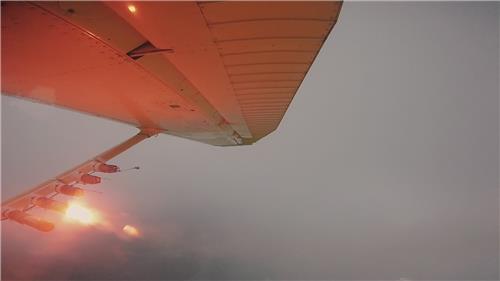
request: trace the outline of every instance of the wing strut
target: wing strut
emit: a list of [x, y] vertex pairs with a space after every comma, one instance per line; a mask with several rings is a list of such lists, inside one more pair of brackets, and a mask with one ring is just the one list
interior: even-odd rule
[[[26, 213], [35, 206], [42, 206], [38, 202], [49, 202], [47, 198], [52, 198], [61, 193], [70, 196], [77, 196], [81, 193], [82, 189], [74, 186], [76, 184], [94, 184], [100, 182], [100, 178], [91, 174], [95, 172], [99, 172], [110, 173], [119, 171], [117, 166], [105, 164], [107, 161], [122, 153], [133, 146], [145, 139], [158, 134], [162, 131], [156, 129], [144, 128], [137, 134], [116, 146], [73, 168], [31, 189], [24, 193], [2, 202], [1, 209], [1, 220], [10, 219], [17, 222], [31, 226], [39, 230], [44, 229], [48, 230], [53, 228], [45, 227], [37, 227], [38, 223], [33, 223], [33, 221], [42, 221], [41, 219], [33, 218]], [[50, 208], [51, 204], [45, 204]], [[42, 198], [46, 201], [36, 199]]]

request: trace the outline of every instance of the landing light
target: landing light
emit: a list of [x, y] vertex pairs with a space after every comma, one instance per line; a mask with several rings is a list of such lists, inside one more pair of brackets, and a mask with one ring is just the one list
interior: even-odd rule
[[135, 13], [136, 11], [136, 7], [133, 5], [128, 5], [128, 9], [131, 13]]

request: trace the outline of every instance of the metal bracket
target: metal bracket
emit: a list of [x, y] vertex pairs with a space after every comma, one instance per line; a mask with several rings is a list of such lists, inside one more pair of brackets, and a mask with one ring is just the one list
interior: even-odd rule
[[175, 51], [172, 49], [165, 49], [157, 48], [148, 41], [132, 50], [127, 53], [128, 56], [133, 59], [136, 60], [140, 58], [145, 55], [159, 53], [172, 53]]
[[139, 134], [145, 135], [149, 137], [155, 136], [164, 131], [165, 130], [154, 128], [138, 128], [140, 129], [140, 133]]

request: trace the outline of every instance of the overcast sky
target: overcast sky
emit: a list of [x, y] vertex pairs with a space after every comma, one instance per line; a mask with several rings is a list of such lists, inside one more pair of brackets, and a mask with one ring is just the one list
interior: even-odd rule
[[[141, 170], [109, 176], [98, 188], [103, 194], [91, 193], [87, 199], [110, 221], [106, 228], [59, 223], [53, 232], [45, 234], [11, 222], [2, 223], [2, 275], [4, 279], [64, 280], [257, 279], [431, 279], [494, 280], [499, 278], [498, 156], [499, 132], [499, 3], [348, 3], [343, 6], [339, 21], [320, 53], [277, 131], [253, 146], [225, 148], [214, 147], [166, 135], [147, 140], [112, 161], [124, 168], [139, 165]], [[5, 199], [34, 186], [97, 154], [136, 133], [136, 129], [107, 120], [2, 96], [2, 194]], [[124, 224], [136, 225], [144, 235], [137, 239], [125, 238], [119, 231]], [[53, 214], [38, 212], [42, 216], [57, 219]]]

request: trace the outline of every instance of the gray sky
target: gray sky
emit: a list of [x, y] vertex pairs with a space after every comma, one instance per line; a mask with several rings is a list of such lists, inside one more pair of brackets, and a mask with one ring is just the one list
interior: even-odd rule
[[[105, 194], [90, 194], [89, 201], [96, 206], [104, 206], [105, 215], [117, 229], [127, 223], [138, 226], [144, 234], [141, 239], [127, 239], [113, 231], [90, 227], [57, 225], [51, 234], [43, 234], [13, 223], [2, 223], [2, 278], [7, 279], [63, 280], [208, 279], [457, 279], [498, 279], [499, 255], [498, 177], [499, 135], [499, 3], [351, 3], [344, 4], [339, 21], [321, 52], [277, 131], [253, 146], [228, 148], [214, 147], [165, 135], [145, 141], [112, 161], [122, 167], [141, 166], [141, 170], [112, 176], [99, 187]], [[133, 135], [136, 130], [125, 125], [72, 112], [2, 96], [2, 195], [7, 198], [44, 181]]]

